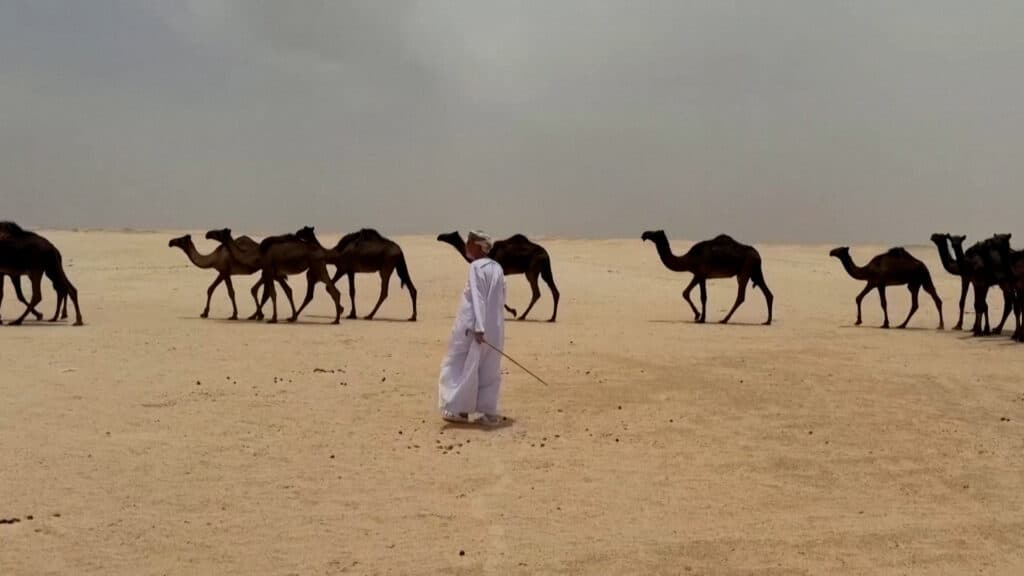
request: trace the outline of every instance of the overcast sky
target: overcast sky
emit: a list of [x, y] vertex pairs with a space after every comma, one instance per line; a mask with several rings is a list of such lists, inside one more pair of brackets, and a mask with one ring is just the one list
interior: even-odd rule
[[924, 243], [932, 231], [1024, 233], [1024, 44], [1024, 1], [664, 1], [526, 0], [484, 1], [70, 0], [0, 0], [0, 217], [42, 227], [230, 228], [255, 233], [290, 231], [308, 223], [326, 232], [373, 225], [388, 234], [429, 233], [477, 225], [500, 235], [516, 232], [563, 236], [638, 236], [643, 229], [664, 228], [674, 236], [698, 239], [726, 231], [746, 241]]

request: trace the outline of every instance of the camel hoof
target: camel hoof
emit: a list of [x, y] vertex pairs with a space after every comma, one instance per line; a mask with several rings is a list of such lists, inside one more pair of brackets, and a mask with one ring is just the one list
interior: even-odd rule
[[238, 316], [236, 315], [234, 315], [228, 318], [228, 320], [230, 320], [234, 321], [238, 320]]
[[277, 324], [278, 322], [279, 321], [275, 318], [272, 318], [266, 321], [269, 324]]
[[287, 319], [288, 324], [289, 323], [295, 323], [297, 320], [297, 316], [294, 316]]
[[410, 318], [407, 320], [410, 322], [417, 322], [417, 318], [414, 316]]
[[556, 321], [556, 319], [554, 318], [552, 318], [546, 321], [549, 323], [555, 323]]
[[364, 316], [364, 320], [368, 320], [369, 321], [374, 319], [374, 314], [373, 316], [372, 314], [365, 317]]
[[83, 326], [84, 324], [85, 323], [81, 320], [77, 320], [73, 325], [74, 326]]
[[208, 318], [208, 312], [202, 312], [200, 316], [201, 318], [206, 319]]
[[357, 319], [357, 315], [353, 312], [346, 316], [347, 319]]

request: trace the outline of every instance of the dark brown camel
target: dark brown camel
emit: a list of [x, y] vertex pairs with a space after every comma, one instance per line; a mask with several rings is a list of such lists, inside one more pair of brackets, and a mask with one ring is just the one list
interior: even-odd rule
[[[552, 315], [548, 321], [555, 322], [557, 317], [560, 294], [553, 278], [550, 256], [542, 246], [532, 242], [523, 234], [516, 234], [506, 239], [495, 242], [488, 256], [501, 265], [506, 276], [524, 274], [529, 282], [532, 293], [531, 302], [519, 320], [525, 320], [540, 297], [538, 278], [542, 278], [551, 291], [554, 303]], [[437, 240], [453, 246], [466, 261], [471, 261], [465, 252], [465, 242], [459, 233], [459, 231], [438, 235]], [[506, 310], [516, 317], [516, 310], [506, 305]]]
[[[218, 252], [222, 247], [230, 261], [230, 274], [237, 275], [245, 275], [263, 271], [259, 244], [246, 235], [233, 239], [231, 230], [226, 228], [218, 230], [211, 230], [206, 233], [205, 238], [221, 243]], [[258, 298], [258, 291], [263, 283], [262, 278], [252, 286], [250, 291], [257, 309], [248, 319], [253, 320], [262, 320], [264, 316], [262, 310], [262, 302]], [[293, 298], [293, 294], [285, 276], [281, 276], [275, 280], [281, 285], [294, 313], [295, 308]], [[231, 318], [237, 319], [237, 309]], [[211, 291], [216, 287], [216, 283], [208, 289]], [[232, 303], [234, 308], [234, 297], [232, 293]], [[207, 312], [209, 307], [209, 297], [208, 295]], [[218, 272], [224, 273], [218, 267]]]
[[[763, 274], [761, 257], [755, 248], [740, 243], [726, 235], [719, 235], [713, 239], [697, 243], [685, 255], [677, 256], [672, 253], [669, 241], [663, 230], [643, 232], [642, 241], [652, 241], [655, 245], [662, 262], [668, 269], [677, 272], [692, 272], [693, 278], [682, 294], [694, 313], [696, 323], [706, 322], [706, 280], [736, 277], [739, 285], [737, 297], [733, 307], [721, 323], [728, 323], [736, 311], [745, 300], [748, 282], [752, 282], [755, 288], [760, 288], [765, 296], [768, 312], [768, 318], [764, 325], [771, 325], [773, 317], [773, 294], [767, 286]], [[690, 297], [693, 288], [699, 286], [702, 307], [699, 312]]]
[[[332, 249], [323, 248], [312, 229], [308, 227], [298, 231], [297, 236], [324, 249], [328, 264], [337, 267], [332, 282], [336, 284], [343, 275], [348, 277], [349, 291], [351, 306], [348, 318], [353, 319], [357, 317], [356, 308], [355, 273], [378, 273], [381, 280], [381, 289], [377, 303], [366, 319], [372, 320], [389, 294], [389, 286], [392, 273], [397, 272], [402, 287], [409, 290], [413, 311], [409, 321], [417, 321], [417, 291], [411, 279], [403, 252], [398, 244], [384, 237], [374, 229], [365, 229], [345, 235]], [[309, 292], [307, 298], [313, 295]]]
[[[37, 234], [26, 231], [16, 224], [7, 221], [0, 226], [5, 231], [0, 237], [0, 273], [16, 277], [27, 274], [32, 284], [33, 294], [24, 313], [11, 324], [20, 325], [41, 300], [41, 280], [44, 275], [48, 277], [56, 288], [58, 295], [58, 311], [62, 297], [70, 297], [75, 309], [76, 317], [75, 326], [83, 324], [78, 301], [77, 290], [67, 277], [63, 269], [61, 254], [52, 243]], [[51, 321], [56, 321], [56, 314]]]
[[[207, 290], [207, 298], [205, 307], [201, 314], [201, 318], [208, 318], [211, 300], [216, 289], [222, 282], [226, 285], [233, 312], [229, 319], [238, 320], [238, 313], [233, 284], [231, 280], [231, 275], [250, 275], [256, 272], [260, 268], [246, 265], [233, 258], [225, 245], [221, 244], [211, 253], [205, 255], [198, 253], [190, 234], [169, 240], [168, 246], [181, 249], [195, 266], [201, 269], [215, 269], [219, 274]], [[232, 240], [243, 250], [253, 250], [258, 252], [258, 244], [247, 236]], [[251, 294], [255, 303], [259, 306], [257, 294], [260, 284], [259, 280], [251, 289]]]
[[[67, 297], [58, 290], [55, 284], [54, 289], [57, 293], [57, 310], [51, 321], [56, 321], [59, 313], [60, 319], [67, 319]], [[12, 232], [16, 233], [19, 232], [39, 236], [36, 233], [22, 229], [18, 226], [10, 222], [0, 222], [0, 237]], [[11, 275], [10, 278], [15, 291], [16, 299], [27, 307], [29, 303], [25, 297], [21, 285], [20, 276]], [[1, 304], [4, 296], [4, 278], [8, 276], [0, 273], [0, 302]], [[42, 319], [42, 314], [34, 309], [31, 312], [37, 321]]]
[[[962, 330], [965, 305], [969, 288], [971, 283], [969, 276], [961, 269], [955, 254], [958, 246], [962, 252], [962, 246], [967, 236], [935, 233], [931, 236], [931, 240], [937, 247], [942, 265], [949, 274], [959, 277], [961, 282], [961, 290], [959, 300], [959, 315], [954, 330]], [[948, 248], [951, 243], [954, 247], [952, 251]]]
[[883, 254], [876, 256], [864, 268], [855, 265], [846, 246], [831, 251], [830, 256], [838, 258], [849, 275], [854, 279], [866, 281], [867, 285], [856, 298], [858, 312], [856, 325], [862, 325], [861, 303], [864, 297], [872, 290], [877, 289], [884, 315], [884, 323], [881, 328], [890, 328], [885, 287], [907, 285], [912, 298], [911, 309], [906, 319], [898, 328], [905, 328], [918, 309], [918, 297], [921, 287], [932, 296], [940, 317], [939, 330], [944, 328], [942, 302], [936, 291], [931, 277], [926, 265], [902, 248], [893, 248]]
[[[340, 303], [340, 295], [326, 268], [326, 250], [293, 234], [265, 238], [260, 244], [262, 271], [262, 281], [264, 285], [264, 292], [261, 306], [270, 298], [273, 303], [273, 314], [268, 323], [277, 323], [277, 305], [274, 281], [283, 276], [306, 273], [308, 286], [307, 293], [311, 298], [313, 287], [322, 281], [335, 304], [336, 315], [333, 323], [337, 325], [344, 310]], [[302, 310], [309, 302], [310, 298], [296, 311], [293, 306], [293, 314], [287, 321], [295, 322]]]
[[[964, 252], [962, 246], [952, 245], [959, 266], [968, 276], [974, 291], [975, 321], [971, 332], [977, 336], [1001, 333], [1014, 305], [1014, 292], [1008, 267], [1002, 254], [1009, 251], [1010, 234], [997, 234], [992, 237], [977, 243]], [[1004, 305], [1003, 315], [999, 324], [993, 331], [990, 326], [987, 299], [988, 292], [993, 286], [997, 286], [1003, 291]]]

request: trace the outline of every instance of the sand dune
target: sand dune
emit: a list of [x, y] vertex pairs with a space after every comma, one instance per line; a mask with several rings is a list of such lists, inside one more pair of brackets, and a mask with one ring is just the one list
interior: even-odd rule
[[[22, 521], [0, 525], [0, 574], [1022, 574], [1024, 564], [1024, 348], [1004, 338], [972, 339], [967, 334], [935, 331], [938, 318], [928, 298], [907, 331], [852, 327], [859, 283], [849, 279], [824, 246], [761, 246], [767, 281], [776, 295], [776, 325], [765, 329], [762, 295], [753, 289], [731, 325], [695, 325], [679, 294], [690, 276], [668, 272], [640, 239], [597, 241], [545, 240], [563, 297], [558, 323], [509, 323], [507, 351], [553, 384], [546, 388], [509, 365], [502, 406], [514, 425], [495, 431], [445, 427], [436, 415], [436, 377], [466, 270], [451, 248], [427, 238], [400, 238], [420, 294], [420, 323], [406, 323], [410, 302], [395, 280], [379, 321], [329, 325], [331, 306], [322, 289], [298, 326], [224, 321], [231, 311], [222, 288], [215, 297], [212, 320], [198, 319], [213, 272], [197, 270], [166, 243], [173, 233], [49, 232], [80, 291], [86, 327], [40, 323], [0, 329], [4, 376], [0, 380], [0, 518]], [[944, 301], [948, 326], [955, 322], [959, 281], [943, 272], [933, 246], [910, 249], [929, 265]], [[735, 297], [735, 281], [710, 283], [709, 320], [723, 317]], [[358, 281], [360, 312], [367, 313], [376, 299], [378, 281], [366, 275]], [[510, 304], [523, 309], [530, 294], [523, 277], [509, 277]], [[900, 323], [910, 303], [905, 289], [890, 289], [891, 319]], [[236, 278], [240, 313], [249, 315], [252, 278]], [[864, 301], [867, 325], [882, 323], [876, 295]], [[21, 310], [8, 285], [2, 312], [6, 320]], [[552, 304], [546, 289], [533, 318], [547, 319]], [[857, 263], [884, 249], [854, 247]], [[48, 286], [43, 311], [50, 314], [55, 299]]]

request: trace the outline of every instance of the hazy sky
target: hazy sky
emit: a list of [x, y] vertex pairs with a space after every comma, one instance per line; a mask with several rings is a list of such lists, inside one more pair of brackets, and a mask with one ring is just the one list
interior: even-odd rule
[[388, 234], [428, 233], [479, 225], [502, 235], [514, 232], [568, 236], [634, 236], [651, 227], [694, 239], [725, 231], [747, 241], [922, 242], [935, 230], [1024, 233], [1024, 92], [1024, 2], [813, 0], [729, 2], [550, 0], [464, 1], [0, 0], [0, 217], [43, 227], [233, 228], [240, 232], [288, 232], [308, 223], [328, 232], [373, 225]]

